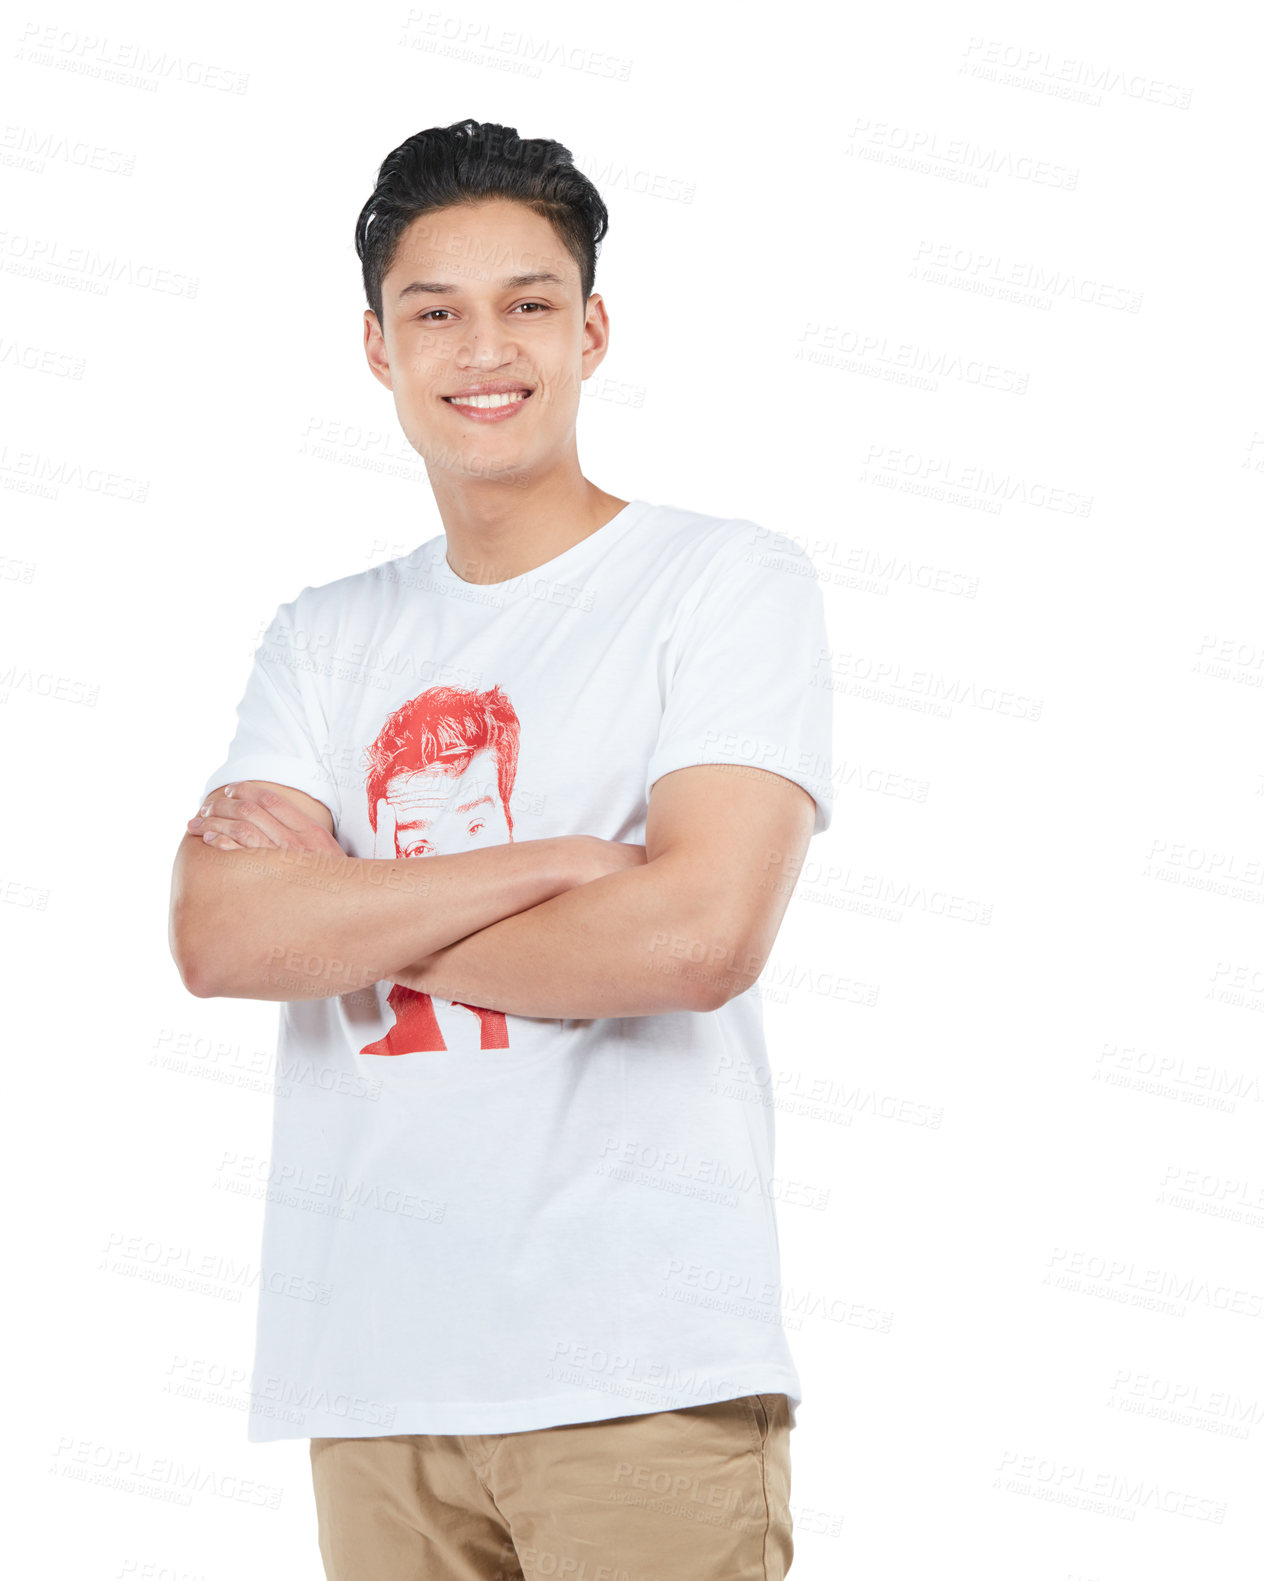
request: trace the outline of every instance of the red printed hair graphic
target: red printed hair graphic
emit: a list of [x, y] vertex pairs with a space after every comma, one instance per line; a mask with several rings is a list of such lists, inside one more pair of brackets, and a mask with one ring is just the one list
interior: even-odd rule
[[376, 834], [378, 800], [385, 797], [390, 782], [399, 775], [438, 767], [459, 776], [477, 751], [493, 749], [497, 756], [498, 790], [512, 838], [510, 799], [517, 769], [520, 723], [508, 697], [499, 685], [483, 691], [436, 686], [409, 700], [388, 717], [374, 743], [366, 751], [366, 787], [370, 824]]

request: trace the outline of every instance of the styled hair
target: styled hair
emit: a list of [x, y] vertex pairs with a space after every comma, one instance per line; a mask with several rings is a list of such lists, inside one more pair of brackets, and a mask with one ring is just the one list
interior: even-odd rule
[[458, 778], [478, 751], [491, 748], [496, 754], [498, 791], [511, 837], [513, 829], [510, 801], [516, 774], [519, 749], [520, 721], [506, 693], [498, 686], [482, 691], [440, 686], [429, 689], [405, 702], [387, 718], [373, 744], [365, 750], [366, 788], [370, 824], [376, 834], [378, 800], [386, 795], [390, 783], [397, 775], [437, 768]]
[[392, 266], [402, 234], [415, 218], [432, 210], [499, 197], [519, 202], [550, 222], [562, 244], [578, 265], [584, 304], [593, 291], [597, 255], [608, 228], [608, 210], [593, 184], [574, 166], [570, 151], [558, 142], [545, 139], [523, 140], [514, 128], [467, 119], [450, 125], [419, 131], [386, 156], [379, 168], [375, 188], [356, 221], [355, 246], [361, 262], [366, 300], [383, 326], [382, 282]]

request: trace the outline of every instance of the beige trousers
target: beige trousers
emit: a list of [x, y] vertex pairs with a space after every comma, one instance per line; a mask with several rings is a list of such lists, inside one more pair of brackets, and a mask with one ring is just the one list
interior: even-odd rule
[[792, 1561], [788, 1400], [779, 1392], [668, 1411], [505, 1434], [313, 1438], [311, 1450], [319, 1545], [328, 1581], [783, 1581]]

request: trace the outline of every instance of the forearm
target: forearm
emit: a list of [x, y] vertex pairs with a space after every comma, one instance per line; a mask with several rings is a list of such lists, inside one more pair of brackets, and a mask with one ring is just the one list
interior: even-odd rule
[[573, 1019], [649, 1015], [674, 1011], [711, 1009], [752, 984], [759, 965], [706, 923], [705, 899], [681, 879], [670, 855], [645, 865], [597, 878], [503, 919], [428, 955], [394, 978], [413, 990], [522, 1016]]
[[468, 852], [392, 860], [345, 858], [270, 848], [217, 853], [190, 835], [175, 869], [171, 927], [172, 948], [187, 986], [199, 996], [287, 1001], [329, 998], [393, 977], [398, 970], [463, 936], [560, 893], [570, 882], [561, 845], [552, 839], [505, 843]]

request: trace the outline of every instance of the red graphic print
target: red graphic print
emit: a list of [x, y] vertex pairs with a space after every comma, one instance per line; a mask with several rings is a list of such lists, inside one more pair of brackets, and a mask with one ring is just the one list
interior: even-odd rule
[[[513, 841], [510, 801], [518, 760], [519, 720], [505, 692], [498, 686], [482, 691], [436, 686], [411, 699], [389, 716], [366, 755], [366, 792], [376, 858], [420, 857], [467, 850]], [[360, 1049], [363, 1055], [396, 1055], [447, 1049], [432, 996], [394, 984], [387, 1000], [396, 1020], [384, 1037]], [[453, 1002], [479, 1017], [481, 1049], [509, 1047], [504, 1012]]]

